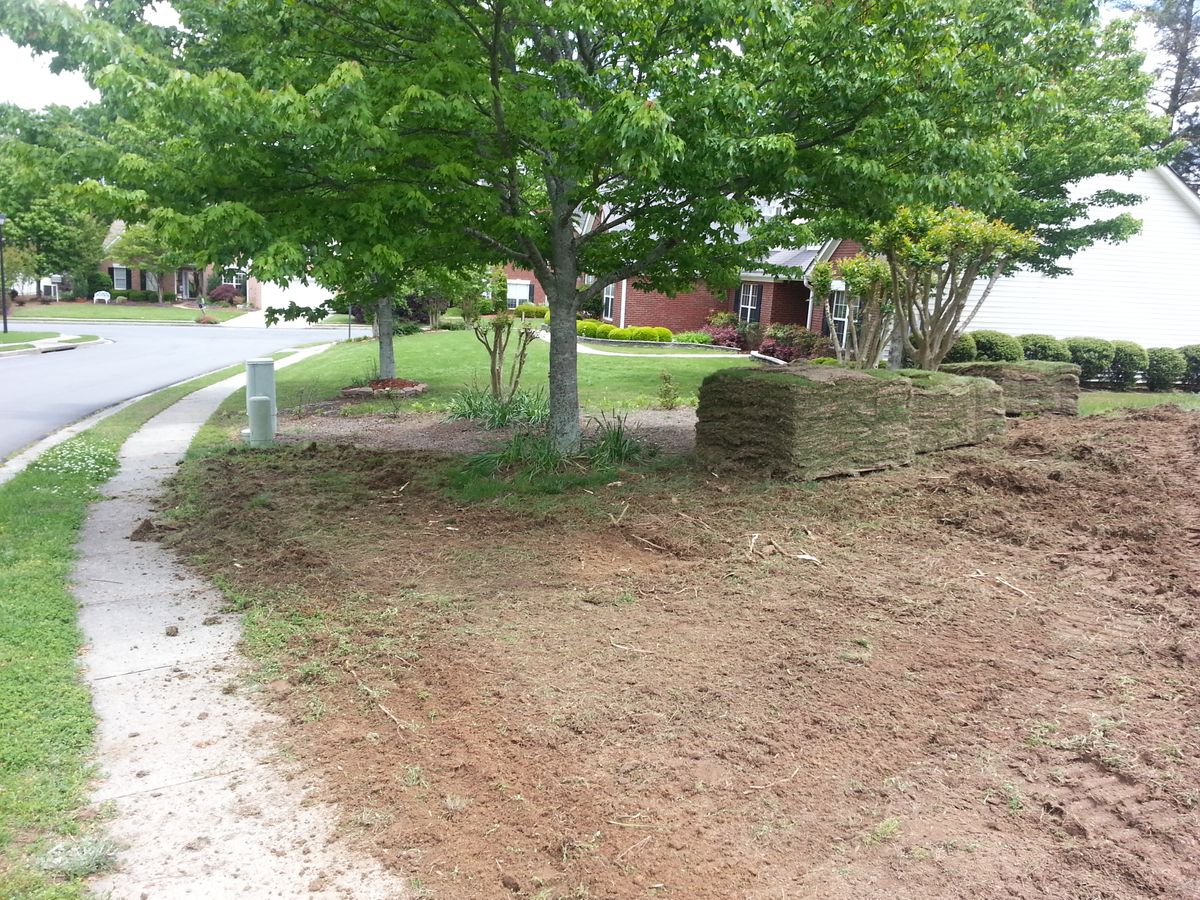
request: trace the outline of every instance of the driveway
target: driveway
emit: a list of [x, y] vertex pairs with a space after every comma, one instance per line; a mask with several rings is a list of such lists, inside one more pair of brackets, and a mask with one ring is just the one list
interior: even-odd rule
[[129, 398], [205, 372], [301, 344], [346, 338], [346, 328], [273, 329], [257, 328], [232, 329], [186, 325], [81, 322], [46, 324], [24, 319], [18, 324], [10, 323], [10, 332], [50, 330], [81, 334], [96, 334], [113, 342], [70, 351], [0, 359], [0, 461], [50, 433], [93, 412]]

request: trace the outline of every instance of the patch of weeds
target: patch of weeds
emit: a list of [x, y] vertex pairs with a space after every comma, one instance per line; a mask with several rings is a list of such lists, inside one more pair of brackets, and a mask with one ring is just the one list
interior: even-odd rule
[[894, 839], [899, 835], [901, 828], [901, 819], [894, 817], [890, 817], [883, 820], [862, 836], [859, 843], [865, 848], [872, 847]]
[[543, 391], [529, 392], [519, 391], [507, 399], [494, 397], [490, 391], [477, 387], [471, 387], [459, 392], [448, 403], [447, 416], [452, 420], [471, 420], [490, 430], [512, 427], [534, 427], [544, 425], [549, 417], [549, 399]]
[[1060, 723], [1040, 720], [1033, 723], [1030, 727], [1024, 742], [1028, 747], [1039, 747], [1047, 744], [1050, 737], [1058, 732], [1061, 728]]
[[1010, 783], [1004, 785], [1003, 789], [1006, 800], [1006, 807], [1010, 813], [1017, 814], [1024, 810], [1025, 807], [1024, 800], [1017, 786]]
[[402, 782], [407, 786], [411, 787], [428, 788], [429, 783], [424, 774], [422, 767], [418, 765], [407, 765], [402, 768], [401, 775]]
[[39, 869], [54, 876], [69, 878], [84, 878], [101, 872], [111, 867], [116, 861], [120, 848], [115, 842], [103, 836], [96, 835], [59, 843], [36, 859], [36, 864]]
[[658, 406], [665, 410], [673, 410], [679, 405], [680, 395], [678, 387], [670, 371], [664, 369], [660, 374], [660, 383], [658, 393]]
[[431, 900], [433, 894], [430, 889], [419, 876], [411, 876], [407, 882], [407, 886], [411, 900]]
[[453, 816], [463, 812], [469, 807], [470, 801], [466, 798], [459, 795], [452, 794], [444, 796], [443, 801], [444, 805], [449, 815]]

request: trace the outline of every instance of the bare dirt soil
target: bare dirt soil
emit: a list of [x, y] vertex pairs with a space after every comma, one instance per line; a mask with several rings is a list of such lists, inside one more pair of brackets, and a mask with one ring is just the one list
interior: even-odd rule
[[909, 469], [807, 485], [734, 481], [692, 472], [625, 473], [611, 485], [560, 497], [530, 495], [456, 504], [428, 473], [445, 462], [418, 455], [317, 446], [191, 462], [182, 475], [192, 512], [171, 539], [204, 550], [204, 570], [225, 577], [252, 606], [251, 650], [267, 665], [272, 706], [290, 722], [279, 739], [325, 782], [355, 840], [441, 898], [1200, 898], [1200, 641], [1195, 633], [1200, 586], [1200, 416], [1165, 407], [1112, 418], [1018, 420], [994, 445], [930, 455]]

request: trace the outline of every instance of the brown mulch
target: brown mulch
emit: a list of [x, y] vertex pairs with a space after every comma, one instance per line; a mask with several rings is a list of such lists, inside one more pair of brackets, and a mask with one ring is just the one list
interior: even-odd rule
[[235, 456], [190, 462], [186, 475], [203, 478], [206, 513], [171, 538], [206, 547], [206, 569], [274, 607], [284, 635], [283, 672], [268, 700], [288, 719], [280, 740], [323, 778], [352, 838], [441, 897], [454, 898], [1194, 898], [1200, 895], [1200, 644], [1196, 632], [1200, 579], [1200, 416], [1166, 408], [1111, 418], [1018, 420], [996, 445], [931, 455], [909, 469], [803, 486], [626, 473], [617, 484], [564, 497], [533, 496], [458, 504], [423, 476], [432, 463], [424, 456], [314, 446], [283, 458]]

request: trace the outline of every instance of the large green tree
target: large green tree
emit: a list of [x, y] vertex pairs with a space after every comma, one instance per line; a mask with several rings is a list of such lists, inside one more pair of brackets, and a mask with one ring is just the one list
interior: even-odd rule
[[[180, 29], [153, 29], [141, 20], [138, 2], [98, 5], [89, 13], [23, 0], [7, 16], [12, 34], [92, 73], [111, 116], [123, 119], [110, 139], [124, 145], [110, 178], [128, 203], [171, 205], [179, 233], [231, 254], [250, 254], [268, 272], [309, 270], [326, 284], [340, 284], [352, 259], [354, 283], [387, 282], [443, 256], [493, 255], [533, 269], [552, 306], [551, 433], [563, 449], [580, 440], [573, 314], [610, 284], [628, 278], [669, 291], [703, 280], [720, 286], [760, 259], [765, 247], [809, 238], [804, 221], [837, 209], [847, 221], [877, 222], [900, 203], [961, 204], [981, 209], [1024, 201], [1029, 218], [1066, 220], [1064, 184], [1097, 171], [1142, 165], [1148, 117], [1130, 104], [1144, 83], [1118, 84], [1138, 62], [1121, 35], [1099, 30], [1093, 2], [1013, 3], [1008, 0], [703, 0], [428, 0], [307, 0], [303, 2], [179, 0]], [[1083, 123], [1089, 137], [1077, 153], [1060, 145]], [[1111, 142], [1094, 133], [1102, 115], [1115, 117]], [[1034, 153], [1052, 156], [1032, 168], [1021, 163]]]

